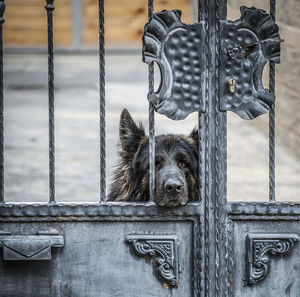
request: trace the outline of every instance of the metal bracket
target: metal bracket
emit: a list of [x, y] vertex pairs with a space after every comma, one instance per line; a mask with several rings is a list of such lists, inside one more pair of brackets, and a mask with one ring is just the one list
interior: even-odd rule
[[280, 42], [282, 41], [278, 33], [278, 27], [269, 14], [262, 10], [252, 7], [248, 8], [242, 5], [241, 9], [241, 18], [235, 21], [221, 21], [221, 28], [220, 67], [221, 71], [220, 88], [220, 108], [223, 112], [229, 110], [234, 112], [244, 119], [252, 119], [262, 114], [266, 113], [275, 100], [275, 94], [267, 91], [263, 86], [262, 79], [263, 69], [267, 61], [280, 62]]
[[151, 234], [131, 234], [126, 236], [125, 241], [131, 245], [135, 254], [139, 256], [148, 256], [153, 257], [153, 263], [158, 277], [163, 283], [164, 287], [178, 287], [178, 237], [175, 235]]
[[64, 247], [64, 237], [56, 230], [52, 230], [50, 231], [39, 231], [37, 235], [13, 235], [9, 232], [0, 232], [0, 247], [3, 247], [3, 259], [6, 260], [51, 260], [51, 247]]
[[293, 248], [295, 242], [300, 241], [300, 236], [297, 234], [248, 234], [246, 237], [246, 283], [250, 286], [254, 285], [258, 282], [263, 280], [267, 275], [270, 269], [270, 262], [272, 257], [285, 255], [291, 252]]
[[187, 117], [191, 112], [198, 111], [205, 111], [204, 101], [205, 79], [206, 79], [204, 67], [204, 43], [203, 39], [204, 33], [204, 22], [187, 25], [181, 22], [181, 11], [177, 10], [166, 10], [154, 14], [152, 20], [146, 24], [143, 37], [143, 61], [149, 64], [156, 61], [161, 71], [161, 80], [160, 85], [157, 91], [148, 95], [148, 99], [154, 106], [157, 112], [166, 116], [174, 120], [181, 120]]

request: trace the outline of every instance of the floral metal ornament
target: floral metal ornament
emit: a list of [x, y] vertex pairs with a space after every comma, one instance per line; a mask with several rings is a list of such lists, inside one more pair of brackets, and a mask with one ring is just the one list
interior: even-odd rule
[[173, 287], [173, 288], [178, 286], [178, 264], [177, 241], [178, 239], [176, 235], [150, 234], [132, 234], [126, 236], [126, 242], [130, 244], [135, 254], [139, 256], [149, 256], [153, 258], [153, 263], [158, 277], [163, 283], [163, 287]]
[[247, 259], [246, 266], [246, 283], [250, 286], [254, 285], [258, 282], [262, 281], [267, 275], [270, 269], [270, 264], [272, 256], [273, 257], [286, 255], [292, 251], [294, 243], [300, 240], [300, 236], [296, 234], [248, 234], [246, 238], [246, 255]]

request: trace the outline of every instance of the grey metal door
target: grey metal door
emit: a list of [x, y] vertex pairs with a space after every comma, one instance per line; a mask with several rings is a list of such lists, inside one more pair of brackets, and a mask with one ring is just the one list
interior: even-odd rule
[[[149, 104], [150, 148], [150, 201], [146, 203], [106, 203], [105, 154], [105, 94], [104, 41], [104, 0], [99, 0], [100, 32], [99, 56], [100, 60], [100, 141], [101, 174], [99, 203], [89, 204], [55, 203], [54, 94], [52, 24], [53, 0], [47, 0], [46, 8], [48, 16], [49, 55], [49, 203], [42, 204], [8, 203], [4, 202], [3, 139], [3, 80], [0, 78], [1, 124], [1, 152], [0, 243], [4, 253], [0, 260], [1, 277], [0, 296], [99, 296], [103, 297], [164, 296], [271, 296], [280, 292], [281, 296], [300, 296], [300, 251], [298, 242], [300, 238], [300, 204], [274, 202], [274, 137], [271, 133], [270, 144], [270, 203], [229, 203], [226, 199], [226, 112], [231, 109], [242, 117], [251, 118], [271, 109], [271, 132], [274, 126], [274, 59], [271, 65], [270, 95], [264, 94], [270, 104], [249, 107], [249, 102], [232, 103], [234, 99], [240, 88], [237, 73], [230, 74], [231, 61], [247, 59], [254, 51], [251, 46], [245, 49], [239, 44], [233, 44], [225, 37], [241, 27], [226, 21], [226, 0], [199, 1], [199, 30], [202, 43], [201, 54], [203, 80], [200, 85], [201, 108], [197, 106], [199, 113], [199, 135], [201, 139], [199, 149], [200, 200], [180, 207], [166, 208], [156, 206], [154, 202], [154, 151], [154, 104]], [[149, 64], [149, 99], [153, 94], [153, 63]], [[263, 40], [257, 39], [254, 44], [263, 54], [269, 51]], [[153, 1], [149, 1], [149, 22], [153, 21]], [[0, 54], [1, 77], [3, 73], [3, 52], [1, 43]], [[269, 41], [277, 50], [278, 39], [272, 36]], [[4, 1], [0, 1], [0, 10], [2, 17], [4, 12]], [[274, 1], [271, 1], [271, 14], [274, 20]], [[244, 12], [264, 14], [250, 9]], [[252, 93], [251, 98], [256, 100], [259, 94]], [[0, 17], [1, 30], [5, 20]]]

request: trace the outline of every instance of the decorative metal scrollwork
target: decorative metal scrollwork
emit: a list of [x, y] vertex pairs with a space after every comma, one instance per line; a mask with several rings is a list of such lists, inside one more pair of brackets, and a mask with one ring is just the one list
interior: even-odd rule
[[299, 241], [300, 239], [299, 235], [295, 234], [248, 234], [246, 238], [246, 255], [247, 259], [246, 266], [246, 283], [250, 286], [254, 285], [258, 282], [263, 280], [267, 275], [269, 271], [271, 258], [277, 256], [282, 256], [290, 253], [293, 247], [295, 242]]
[[[149, 101], [153, 103], [156, 111], [174, 120], [180, 120], [186, 118], [191, 112], [198, 111], [205, 112], [204, 99], [204, 94], [206, 76], [205, 69], [206, 64], [204, 50], [204, 42], [205, 37], [204, 22], [187, 25], [181, 22], [181, 10], [164, 11], [154, 14], [152, 20], [146, 24], [143, 39], [143, 60], [147, 63], [158, 62], [161, 74], [161, 82], [157, 91], [148, 95]], [[262, 77], [263, 69], [267, 61], [280, 62], [280, 37], [278, 33], [278, 27], [269, 14], [262, 10], [251, 7], [241, 6], [241, 18], [235, 21], [221, 21], [220, 50], [220, 110], [225, 111], [232, 111], [238, 114], [242, 119], [252, 119], [262, 114], [266, 113], [275, 100], [275, 95], [267, 91], [262, 84]]]
[[181, 11], [177, 10], [166, 10], [154, 14], [152, 20], [146, 24], [143, 39], [143, 61], [149, 64], [154, 61], [159, 65], [161, 76], [161, 81], [158, 90], [148, 96], [148, 100], [153, 103], [156, 111], [174, 120], [181, 120], [187, 117], [191, 112], [198, 111], [204, 111], [203, 95], [205, 77], [204, 72], [204, 45], [203, 38], [204, 27], [202, 22], [190, 25], [183, 24], [180, 19], [181, 15]]
[[[235, 21], [221, 21], [221, 75], [220, 90], [221, 92], [220, 105], [221, 110], [229, 110], [234, 112], [244, 119], [252, 119], [262, 114], [266, 113], [275, 100], [275, 95], [267, 91], [264, 87], [262, 81], [262, 77], [263, 69], [267, 61], [280, 62], [280, 42], [282, 41], [278, 33], [278, 27], [269, 14], [262, 10], [252, 7], [248, 8], [242, 5], [241, 9], [241, 18]], [[234, 81], [234, 88], [230, 87], [230, 82]]]
[[177, 248], [177, 235], [146, 234], [132, 234], [126, 236], [126, 242], [132, 246], [134, 253], [140, 256], [149, 256], [154, 258], [153, 262], [155, 265], [158, 278], [164, 283], [164, 286], [177, 287], [178, 285], [178, 271]]

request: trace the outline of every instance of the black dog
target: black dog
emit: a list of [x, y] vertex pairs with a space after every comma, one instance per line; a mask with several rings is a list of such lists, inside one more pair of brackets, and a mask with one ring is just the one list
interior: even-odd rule
[[[190, 201], [194, 201], [198, 199], [198, 142], [198, 131], [194, 129], [188, 137], [180, 135], [160, 135], [155, 137], [155, 178], [156, 182], [155, 195], [155, 203], [161, 206], [171, 206], [184, 205]], [[149, 201], [149, 142], [142, 125], [138, 127], [134, 122], [128, 111], [124, 109], [121, 114], [120, 123], [121, 158], [122, 160], [115, 172], [113, 181], [107, 201]]]

